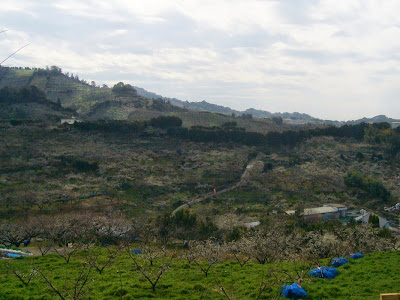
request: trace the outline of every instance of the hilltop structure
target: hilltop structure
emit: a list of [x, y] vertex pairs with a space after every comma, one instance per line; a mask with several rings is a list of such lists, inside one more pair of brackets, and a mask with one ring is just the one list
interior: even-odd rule
[[[299, 214], [302, 215], [306, 221], [319, 221], [319, 220], [323, 221], [333, 219], [345, 218], [347, 215], [347, 208], [345, 205], [339, 204], [327, 204], [325, 205], [320, 207], [310, 208], [305, 208], [303, 212]], [[284, 212], [288, 215], [293, 215], [297, 212], [294, 210], [289, 210]]]

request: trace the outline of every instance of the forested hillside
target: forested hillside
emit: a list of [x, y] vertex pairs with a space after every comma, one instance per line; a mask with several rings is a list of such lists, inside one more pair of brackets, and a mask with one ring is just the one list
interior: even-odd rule
[[17, 89], [21, 89], [30, 86], [34, 86], [43, 91], [49, 100], [55, 102], [60, 101], [63, 106], [74, 108], [80, 112], [85, 111], [95, 103], [114, 99], [111, 89], [104, 87], [96, 87], [95, 84], [90, 84], [84, 80], [80, 80], [78, 76], [67, 73], [64, 74], [60, 68], [54, 66], [49, 69], [12, 68], [0, 67], [0, 88], [7, 87]]

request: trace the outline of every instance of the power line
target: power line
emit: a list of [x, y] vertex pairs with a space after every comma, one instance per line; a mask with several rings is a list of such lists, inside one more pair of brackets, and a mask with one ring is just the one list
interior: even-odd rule
[[0, 61], [0, 65], [1, 65], [7, 60], [21, 50], [29, 45], [30, 44], [27, 44], [23, 46], [14, 52], [1, 62]]

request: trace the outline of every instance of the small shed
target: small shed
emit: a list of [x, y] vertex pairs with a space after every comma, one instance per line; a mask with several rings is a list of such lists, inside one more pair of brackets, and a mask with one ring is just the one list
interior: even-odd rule
[[364, 214], [356, 218], [355, 217], [356, 222], [362, 223], [366, 224], [370, 222], [369, 221], [371, 215], [376, 216], [378, 216], [379, 220], [379, 227], [382, 228], [389, 228], [390, 226], [390, 225], [389, 221], [384, 218], [377, 215], [371, 212], [368, 212]]

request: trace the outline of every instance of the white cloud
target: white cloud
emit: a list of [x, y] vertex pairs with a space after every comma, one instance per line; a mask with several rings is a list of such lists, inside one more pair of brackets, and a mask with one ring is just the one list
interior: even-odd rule
[[[0, 36], [0, 57], [4, 57], [12, 51], [28, 42], [32, 45], [8, 61], [10, 65], [32, 66], [59, 65], [64, 69], [88, 78], [109, 83], [125, 80], [166, 95], [183, 97], [188, 100], [209, 100], [239, 108], [254, 107], [274, 111], [299, 111], [336, 119], [351, 118], [383, 113], [400, 117], [400, 109], [396, 103], [396, 84], [399, 80], [400, 20], [397, 15], [400, 10], [400, 2], [396, 0], [324, 0], [313, 2], [306, 0], [291, 1], [245, 0], [181, 0], [159, 1], [115, 0], [111, 2], [103, 0], [55, 0], [45, 4], [30, 0], [15, 1], [5, 0], [0, 9], [0, 17], [6, 21], [11, 12], [14, 31]], [[15, 21], [20, 13], [21, 21]]]
[[19, 2], [12, 0], [2, 0], [2, 2], [0, 6], [0, 13], [9, 12], [16, 12], [25, 13], [33, 15], [29, 10], [29, 9], [35, 5], [31, 2], [33, 1], [24, 0], [18, 1]]

